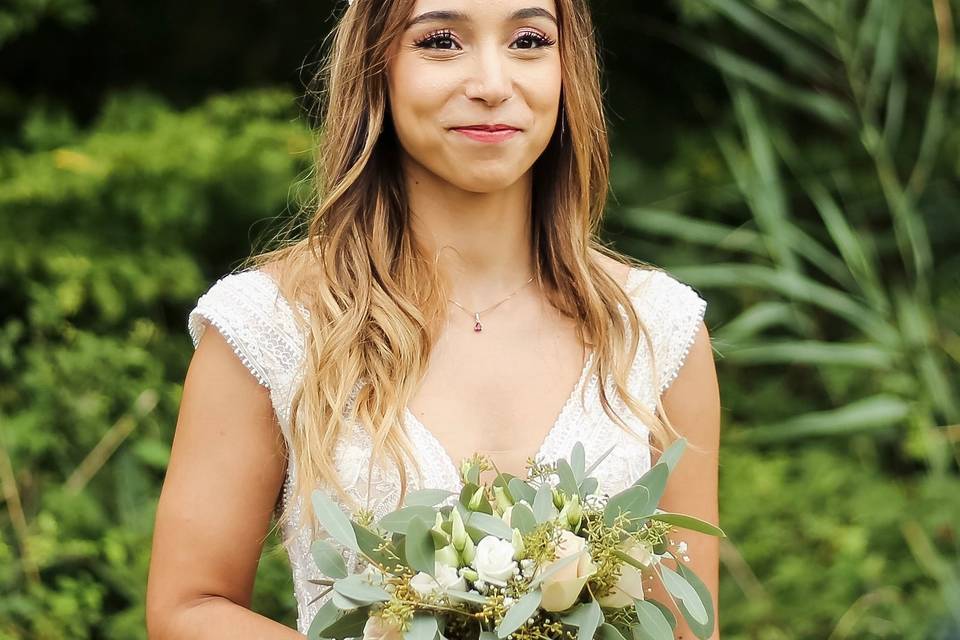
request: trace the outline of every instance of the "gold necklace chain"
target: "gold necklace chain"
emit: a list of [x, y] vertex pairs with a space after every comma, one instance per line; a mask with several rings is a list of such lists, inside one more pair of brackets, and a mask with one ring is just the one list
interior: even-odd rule
[[480, 314], [492, 310], [512, 297], [522, 289], [534, 279], [533, 275], [528, 280], [515, 291], [499, 302], [481, 311], [472, 311], [468, 310], [455, 300], [449, 298], [447, 299], [468, 314], [474, 317], [475, 322], [474, 327], [475, 332], [482, 332], [482, 325], [480, 321]]

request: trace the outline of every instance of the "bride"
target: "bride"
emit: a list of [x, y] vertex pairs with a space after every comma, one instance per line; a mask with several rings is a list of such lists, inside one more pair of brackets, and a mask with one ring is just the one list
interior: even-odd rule
[[[408, 492], [423, 487], [458, 490], [460, 460], [480, 451], [503, 471], [524, 476], [527, 460], [552, 461], [583, 441], [588, 465], [613, 446], [596, 470], [601, 492], [613, 494], [635, 481], [677, 436], [691, 443], [671, 477], [660, 507], [717, 523], [719, 396], [703, 298], [664, 271], [611, 251], [596, 238], [608, 188], [608, 146], [591, 18], [585, 0], [355, 0], [343, 10], [322, 79], [325, 88], [316, 169], [316, 197], [301, 232], [212, 285], [188, 316], [195, 349], [185, 380], [172, 452], [157, 511], [147, 595], [147, 625], [150, 638], [300, 638], [320, 605], [310, 543], [323, 535], [313, 516], [310, 494], [320, 487], [350, 512], [367, 509], [375, 519], [399, 506]], [[249, 610], [261, 547], [274, 519], [282, 527], [298, 608], [298, 632]], [[717, 610], [718, 539], [685, 531], [674, 547], [710, 590]], [[650, 598], [670, 603], [666, 590], [651, 579], [646, 588]], [[677, 638], [695, 637], [675, 608]]]

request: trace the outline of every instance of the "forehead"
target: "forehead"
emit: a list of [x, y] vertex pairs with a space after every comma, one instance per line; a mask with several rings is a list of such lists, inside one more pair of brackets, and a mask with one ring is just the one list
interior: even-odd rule
[[557, 14], [555, 0], [416, 0], [408, 20], [408, 25], [416, 22], [445, 20], [450, 21], [505, 21], [522, 19], [539, 18], [553, 21]]

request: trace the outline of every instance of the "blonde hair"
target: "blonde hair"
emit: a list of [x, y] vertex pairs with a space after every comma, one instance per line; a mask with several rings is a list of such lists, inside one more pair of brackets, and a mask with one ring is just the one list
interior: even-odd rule
[[[302, 382], [292, 399], [290, 448], [298, 469], [293, 497], [285, 504], [278, 525], [289, 519], [297, 495], [302, 499], [304, 521], [317, 536], [311, 493], [324, 481], [354, 510], [359, 508], [340, 483], [332, 456], [345, 418], [358, 421], [369, 432], [373, 445], [372, 462], [387, 454], [398, 467], [401, 505], [408, 490], [405, 458], [413, 461], [420, 480], [423, 474], [403, 429], [406, 408], [425, 372], [440, 321], [447, 313], [447, 286], [430, 258], [417, 246], [407, 225], [409, 209], [397, 159], [397, 142], [389, 116], [385, 69], [388, 47], [401, 33], [416, 0], [366, 1], [350, 5], [334, 30], [332, 46], [314, 80], [319, 114], [318, 140], [310, 202], [305, 206], [306, 233], [294, 224], [276, 239], [279, 247], [248, 258], [244, 265], [270, 271], [284, 296], [309, 310], [309, 319], [294, 313], [307, 338]], [[668, 421], [652, 414], [627, 391], [627, 378], [642, 332], [653, 355], [652, 340], [621, 285], [589, 257], [591, 249], [625, 264], [653, 268], [607, 248], [596, 237], [604, 208], [609, 176], [609, 154], [596, 48], [582, 45], [593, 41], [593, 27], [585, 0], [556, 0], [561, 39], [563, 137], [559, 120], [552, 140], [533, 168], [532, 245], [537, 279], [554, 307], [576, 321], [581, 342], [588, 338], [596, 353], [589, 373], [604, 381], [610, 374], [626, 406], [646, 423], [660, 452], [678, 435]], [[599, 387], [602, 408], [617, 425], [634, 434], [612, 408], [603, 383]], [[622, 322], [618, 305], [627, 313], [629, 328]], [[659, 398], [656, 408], [666, 418]]]

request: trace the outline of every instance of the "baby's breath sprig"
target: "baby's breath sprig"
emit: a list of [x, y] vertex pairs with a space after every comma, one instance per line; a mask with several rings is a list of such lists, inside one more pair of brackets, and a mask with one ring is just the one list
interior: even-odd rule
[[545, 483], [549, 477], [557, 473], [557, 466], [555, 462], [539, 462], [532, 457], [528, 457], [526, 463], [528, 476], [528, 480], [538, 480]]
[[627, 526], [629, 522], [629, 515], [621, 513], [616, 516], [611, 526], [607, 527], [604, 523], [602, 512], [590, 510], [584, 513], [583, 526], [592, 557], [597, 569], [589, 581], [591, 592], [600, 597], [607, 595], [617, 583], [620, 577], [623, 562], [614, 552], [620, 548], [623, 539], [630, 535]]
[[364, 527], [369, 528], [374, 524], [374, 515], [373, 510], [363, 507], [358, 509], [353, 516], [354, 521], [358, 524]]
[[576, 633], [565, 629], [563, 623], [553, 615], [548, 615], [541, 610], [533, 616], [533, 623], [524, 624], [509, 636], [510, 640], [571, 640], [576, 637]]

